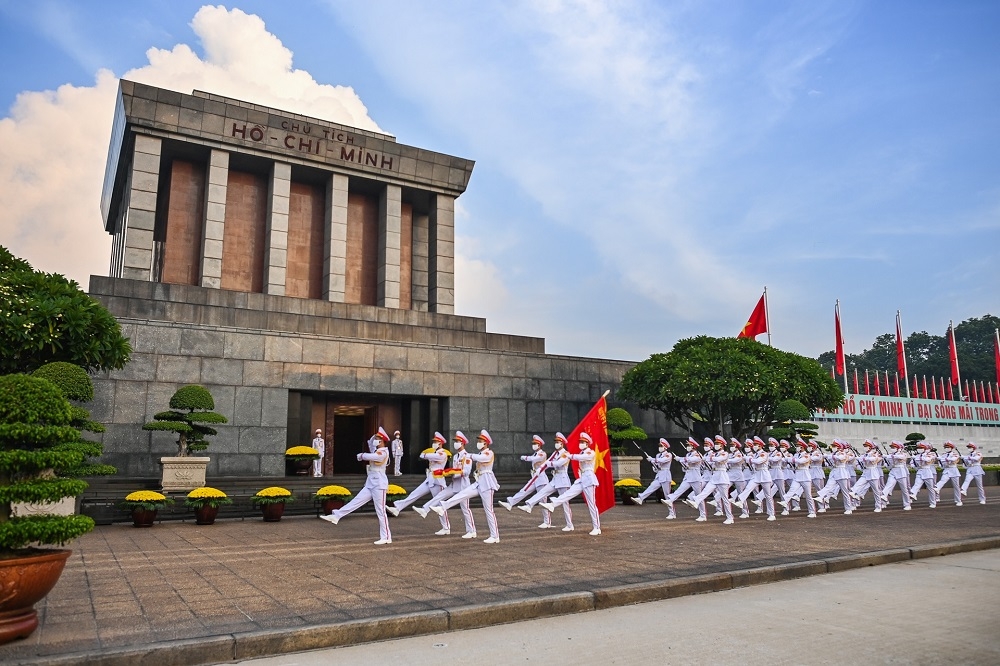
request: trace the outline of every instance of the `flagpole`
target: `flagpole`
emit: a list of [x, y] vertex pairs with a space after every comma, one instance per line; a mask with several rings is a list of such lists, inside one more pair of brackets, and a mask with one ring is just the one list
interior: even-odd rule
[[[835, 307], [836, 319], [838, 325], [838, 329], [837, 333], [840, 338], [839, 342], [843, 345], [842, 338], [843, 338], [842, 331], [843, 326], [840, 314], [839, 303], [839, 299], [837, 299]], [[848, 392], [847, 370], [846, 359], [846, 351], [844, 354], [844, 370], [843, 374], [844, 392], [846, 395]]]
[[[899, 337], [900, 345], [903, 351], [903, 374], [904, 378], [908, 376], [908, 367], [905, 350], [905, 345], [903, 342], [900, 310], [897, 310], [897, 333]], [[906, 384], [907, 392], [907, 399], [911, 397], [910, 393], [909, 382], [903, 382]]]
[[995, 358], [996, 364], [997, 382], [998, 390], [1000, 390], [1000, 329], [995, 329]]
[[764, 302], [765, 324], [767, 328], [768, 340], [768, 345], [772, 347], [771, 338], [771, 334], [769, 320], [769, 311], [767, 297], [767, 289], [765, 284], [763, 294], [764, 298]]

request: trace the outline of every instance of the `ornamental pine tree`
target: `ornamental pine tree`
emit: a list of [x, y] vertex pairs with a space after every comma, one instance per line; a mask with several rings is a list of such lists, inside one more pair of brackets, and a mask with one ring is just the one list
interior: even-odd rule
[[209, 443], [205, 437], [217, 435], [217, 431], [208, 424], [227, 424], [227, 419], [220, 414], [214, 412], [214, 401], [210, 392], [201, 385], [186, 385], [177, 390], [171, 398], [169, 404], [171, 410], [154, 414], [154, 421], [144, 425], [143, 429], [149, 431], [165, 431], [178, 433], [178, 456], [182, 457], [207, 449]]

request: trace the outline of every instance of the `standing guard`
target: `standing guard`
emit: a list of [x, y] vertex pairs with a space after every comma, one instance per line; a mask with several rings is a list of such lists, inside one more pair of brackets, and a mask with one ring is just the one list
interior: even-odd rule
[[319, 454], [319, 458], [313, 461], [313, 477], [323, 477], [323, 467], [325, 455], [325, 441], [323, 437], [321, 429], [315, 429], [314, 438], [312, 441], [312, 448], [316, 449]]
[[394, 476], [401, 476], [401, 463], [404, 453], [404, 449], [400, 431], [394, 431], [394, 438], [391, 444], [391, 451], [394, 463]]

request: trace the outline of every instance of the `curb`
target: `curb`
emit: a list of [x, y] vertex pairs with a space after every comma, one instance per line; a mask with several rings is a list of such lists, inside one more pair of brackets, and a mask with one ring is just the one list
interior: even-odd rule
[[312, 626], [304, 628], [248, 632], [179, 641], [170, 641], [118, 650], [37, 657], [17, 662], [25, 665], [44, 664], [54, 666], [189, 666], [236, 661], [315, 649], [336, 647], [509, 623], [529, 619], [598, 610], [788, 580], [864, 567], [988, 549], [1000, 548], [1000, 535], [945, 543], [933, 544], [710, 574], [679, 577], [664, 580], [488, 604], [481, 604]]

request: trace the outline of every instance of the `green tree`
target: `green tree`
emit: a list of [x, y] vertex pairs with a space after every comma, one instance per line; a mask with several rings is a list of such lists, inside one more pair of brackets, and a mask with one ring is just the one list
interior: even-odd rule
[[702, 421], [717, 432], [722, 432], [722, 424], [729, 424], [732, 436], [742, 438], [750, 434], [757, 434], [774, 421], [775, 408], [784, 399], [795, 398], [811, 409], [836, 409], [843, 403], [843, 392], [824, 369], [816, 361], [744, 338], [717, 338], [700, 336], [679, 341], [670, 352], [653, 355], [626, 372], [616, 398], [650, 409], [658, 409], [681, 428], [688, 429], [692, 420]]
[[818, 425], [808, 422], [812, 417], [811, 411], [798, 400], [790, 399], [777, 404], [774, 414], [774, 425], [767, 435], [771, 437], [793, 441], [799, 437], [808, 440], [817, 436]]
[[78, 365], [89, 371], [119, 369], [128, 363], [132, 349], [114, 317], [98, 302], [83, 292], [75, 282], [57, 274], [49, 274], [33, 270], [28, 263], [14, 256], [0, 245], [0, 374], [31, 372], [49, 362], [64, 361]]
[[206, 449], [210, 445], [205, 437], [217, 435], [217, 431], [207, 424], [223, 424], [228, 422], [225, 417], [212, 411], [214, 407], [214, 401], [210, 392], [200, 385], [188, 385], [182, 387], [175, 392], [169, 401], [170, 411], [161, 412], [154, 415], [154, 421], [144, 425], [142, 429], [150, 431], [165, 431], [177, 433], [178, 456], [186, 456]]

